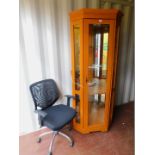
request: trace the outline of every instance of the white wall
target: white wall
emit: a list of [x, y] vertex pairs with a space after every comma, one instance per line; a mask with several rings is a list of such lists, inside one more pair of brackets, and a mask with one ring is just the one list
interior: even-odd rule
[[134, 1], [130, 0], [109, 0], [111, 1], [105, 0], [101, 0], [100, 7], [105, 9], [114, 8], [118, 9], [122, 11], [124, 15], [123, 15], [121, 23], [120, 37], [119, 44], [119, 52], [118, 61], [117, 74], [116, 101], [116, 105], [119, 105], [130, 102], [130, 101], [134, 101]]

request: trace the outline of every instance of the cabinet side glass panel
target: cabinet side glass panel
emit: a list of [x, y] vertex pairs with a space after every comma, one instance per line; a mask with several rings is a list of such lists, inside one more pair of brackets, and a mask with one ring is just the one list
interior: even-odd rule
[[89, 54], [88, 63], [88, 80], [87, 84], [88, 90], [88, 120], [88, 125], [103, 124], [104, 117], [104, 113], [106, 96], [106, 88], [107, 68], [107, 59], [108, 47], [109, 41], [108, 43], [109, 37], [109, 25], [107, 24], [89, 24], [89, 51], [88, 56]]
[[[79, 91], [80, 94], [80, 25], [76, 24], [74, 26], [73, 24], [73, 28], [74, 42], [74, 71], [75, 71], [74, 73], [75, 81], [73, 81], [73, 85], [75, 86], [75, 91]], [[79, 94], [75, 94], [75, 99], [76, 97], [75, 104], [75, 108], [77, 113], [75, 119], [75, 120], [76, 123], [80, 123], [80, 96]]]
[[74, 33], [74, 53], [75, 51], [74, 56], [74, 63], [75, 69], [74, 67], [75, 73], [74, 72], [75, 79], [74, 83], [75, 85], [75, 90], [80, 90], [80, 26], [78, 25], [74, 25], [73, 29]]
[[75, 102], [76, 106], [76, 111], [77, 113], [75, 119], [76, 123], [80, 123], [80, 95], [76, 94], [75, 95], [75, 100], [76, 98]]

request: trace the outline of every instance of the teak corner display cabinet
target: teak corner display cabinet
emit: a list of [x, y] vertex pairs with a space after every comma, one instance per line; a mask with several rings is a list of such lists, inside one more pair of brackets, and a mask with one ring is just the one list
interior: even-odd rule
[[77, 110], [77, 115], [73, 122], [73, 127], [77, 130], [82, 133], [87, 133], [95, 131], [107, 131], [112, 120], [114, 104], [115, 86], [115, 81], [118, 51], [119, 25], [122, 14], [121, 12], [115, 9], [81, 9], [70, 13], [70, 26], [71, 36], [72, 70], [72, 93], [77, 98], [73, 102], [73, 107]]

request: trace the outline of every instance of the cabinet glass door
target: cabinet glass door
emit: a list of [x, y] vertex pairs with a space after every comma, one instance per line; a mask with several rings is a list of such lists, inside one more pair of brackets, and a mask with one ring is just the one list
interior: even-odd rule
[[86, 24], [88, 36], [87, 39], [87, 46], [89, 46], [85, 49], [88, 49], [87, 55], [88, 59], [87, 58], [86, 73], [86, 87], [87, 97], [86, 95], [88, 106], [87, 104], [88, 115], [87, 119], [88, 119], [87, 125], [90, 126], [99, 125], [103, 126], [105, 118], [105, 114], [107, 95], [107, 81], [108, 67], [109, 48], [110, 28], [110, 24], [108, 23], [103, 22], [99, 22], [96, 20], [97, 22], [89, 22]]
[[88, 69], [88, 83], [87, 81], [88, 87], [88, 106], [89, 110], [88, 115], [88, 124], [90, 125], [99, 124], [103, 124], [104, 116], [105, 105], [106, 95], [106, 89], [107, 61], [108, 45], [109, 29], [109, 25], [107, 24], [90, 24], [89, 27], [89, 33], [90, 37], [89, 42], [89, 48]]

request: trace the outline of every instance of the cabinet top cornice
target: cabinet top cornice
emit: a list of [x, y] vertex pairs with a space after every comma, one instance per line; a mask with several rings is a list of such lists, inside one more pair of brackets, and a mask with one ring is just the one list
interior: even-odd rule
[[99, 8], [101, 9], [84, 8], [83, 9], [75, 10], [71, 12], [70, 13], [70, 19], [73, 20], [84, 19], [95, 18], [110, 19], [116, 19], [118, 16], [118, 18], [122, 16], [123, 15], [121, 11], [116, 9], [103, 9]]

